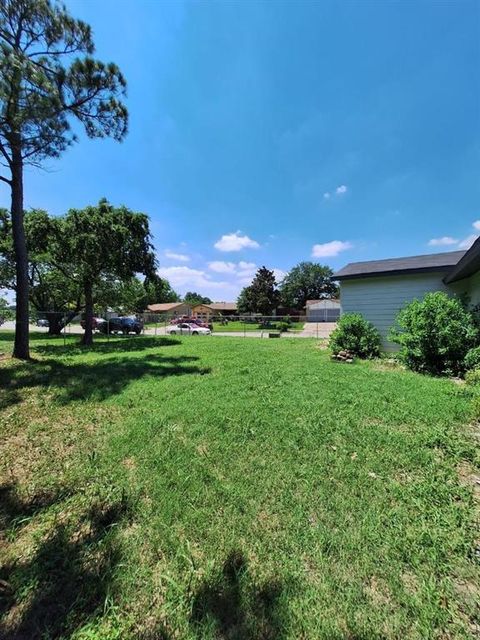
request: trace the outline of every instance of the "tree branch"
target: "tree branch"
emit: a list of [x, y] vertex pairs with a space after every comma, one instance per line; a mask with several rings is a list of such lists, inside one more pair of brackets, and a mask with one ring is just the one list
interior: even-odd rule
[[1, 175], [0, 176], [0, 180], [6, 183], [11, 186], [12, 182], [12, 181]]

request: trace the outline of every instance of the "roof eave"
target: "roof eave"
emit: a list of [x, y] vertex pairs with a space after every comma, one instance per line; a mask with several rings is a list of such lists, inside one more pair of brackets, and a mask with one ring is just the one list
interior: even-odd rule
[[412, 275], [431, 272], [445, 272], [452, 268], [450, 264], [445, 266], [429, 267], [421, 267], [405, 269], [400, 269], [383, 271], [367, 272], [352, 274], [347, 274], [343, 275], [340, 273], [332, 275], [332, 279], [337, 281], [368, 278], [379, 277], [385, 277], [410, 274]]
[[455, 266], [451, 270], [444, 279], [444, 284], [449, 284], [463, 279], [469, 277], [474, 273], [480, 269], [480, 236]]

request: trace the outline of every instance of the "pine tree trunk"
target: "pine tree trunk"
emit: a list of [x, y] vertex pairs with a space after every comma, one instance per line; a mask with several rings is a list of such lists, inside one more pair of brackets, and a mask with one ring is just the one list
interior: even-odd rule
[[16, 267], [16, 318], [15, 335], [13, 356], [20, 359], [29, 359], [29, 292], [28, 269], [28, 259], [23, 219], [23, 163], [20, 150], [13, 147], [11, 171], [12, 176], [11, 187], [11, 209], [13, 244]]
[[81, 344], [88, 346], [93, 344], [93, 288], [91, 282], [86, 282], [84, 287], [85, 303], [85, 332], [81, 340]]

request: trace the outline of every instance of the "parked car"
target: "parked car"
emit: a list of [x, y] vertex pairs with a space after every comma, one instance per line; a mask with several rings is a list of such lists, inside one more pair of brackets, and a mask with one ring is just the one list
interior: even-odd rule
[[[105, 322], [106, 321], [102, 318], [98, 317], [93, 317], [92, 320], [92, 328], [95, 332], [95, 330], [99, 330], [99, 325]], [[84, 317], [80, 322], [81, 327], [85, 330], [85, 326], [86, 322]]]
[[38, 327], [49, 327], [49, 322], [48, 320], [43, 318], [39, 318], [38, 320], [37, 318], [36, 325]]
[[211, 331], [209, 328], [201, 327], [196, 324], [192, 322], [187, 323], [172, 324], [166, 328], [166, 334], [173, 335], [179, 334], [180, 335], [210, 335]]
[[103, 320], [101, 324], [98, 324], [98, 330], [102, 333], [121, 333], [125, 335], [132, 333], [139, 335], [142, 331], [143, 327], [143, 323], [136, 319], [128, 317], [116, 317], [109, 320]]
[[204, 322], [198, 319], [187, 316], [176, 318], [171, 321], [171, 325], [177, 325], [184, 323], [189, 324], [193, 324], [199, 327], [210, 329], [212, 332], [213, 328], [213, 324]]

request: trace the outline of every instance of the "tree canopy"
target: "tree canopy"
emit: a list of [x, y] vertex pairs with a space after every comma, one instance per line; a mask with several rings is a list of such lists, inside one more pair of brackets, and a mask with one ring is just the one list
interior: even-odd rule
[[338, 294], [338, 286], [332, 281], [333, 271], [329, 266], [311, 262], [300, 262], [287, 273], [280, 286], [281, 301], [284, 306], [302, 310], [306, 305], [307, 300], [315, 300], [327, 298], [335, 298]]
[[127, 110], [121, 99], [125, 91], [125, 79], [115, 64], [101, 62], [93, 58], [94, 48], [90, 27], [84, 22], [72, 18], [63, 5], [45, 0], [3, 0], [0, 4], [0, 160], [5, 170], [0, 171], [0, 180], [9, 185], [11, 192], [12, 231], [17, 299], [14, 355], [24, 359], [29, 357], [28, 323], [29, 307], [28, 259], [23, 217], [23, 175], [25, 163], [40, 166], [46, 158], [57, 157], [77, 139], [71, 127], [72, 118], [80, 122], [88, 136], [101, 138], [108, 136], [121, 141], [127, 132]]
[[105, 278], [117, 279], [125, 281], [134, 277], [136, 273], [153, 274], [155, 269], [155, 260], [149, 227], [148, 217], [144, 214], [134, 212], [123, 206], [116, 208], [104, 199], [95, 206], [89, 206], [83, 209], [70, 209], [64, 217], [50, 219], [49, 245], [48, 249], [52, 262], [60, 271], [71, 272], [72, 265], [75, 271], [75, 280], [81, 284], [84, 293], [86, 327], [84, 337], [84, 344], [90, 344], [92, 340], [92, 322], [94, 303], [94, 288]]
[[187, 292], [183, 298], [184, 302], [191, 304], [193, 307], [199, 304], [203, 304], [207, 305], [212, 304], [212, 300], [208, 297], [202, 295], [196, 292]]
[[[47, 248], [48, 242], [49, 217], [46, 211], [40, 210], [32, 210], [24, 213], [25, 233], [29, 257], [28, 268], [28, 275], [31, 304], [37, 311], [41, 311], [49, 323], [49, 333], [58, 334], [66, 323], [70, 321], [82, 308], [82, 288], [72, 277], [52, 266]], [[0, 209], [0, 286], [17, 292], [15, 262], [11, 230], [11, 220], [10, 213], [4, 209]]]
[[270, 315], [280, 302], [280, 295], [276, 285], [275, 273], [263, 266], [257, 270], [257, 271], [252, 283], [241, 291], [237, 301], [238, 309], [240, 313], [259, 313], [262, 315]]
[[[64, 256], [70, 251], [65, 233], [65, 224], [62, 218], [51, 218], [46, 211], [39, 210], [31, 210], [24, 215], [29, 261], [28, 271], [32, 306], [49, 321], [49, 333], [56, 334], [85, 307], [84, 286], [79, 274], [78, 259], [68, 264]], [[100, 313], [107, 308], [117, 311], [141, 313], [152, 303], [179, 301], [179, 296], [173, 290], [167, 280], [160, 278], [154, 271], [153, 253], [143, 267], [148, 273], [142, 282], [136, 275], [120, 274], [118, 269], [109, 267], [102, 272], [93, 285], [93, 296], [95, 311]], [[0, 288], [16, 290], [14, 257], [10, 230], [11, 224], [9, 211], [0, 208]]]
[[147, 293], [148, 304], [161, 303], [176, 302], [180, 302], [180, 297], [172, 288], [168, 280], [162, 278], [155, 273], [153, 273], [146, 276], [143, 284]]

